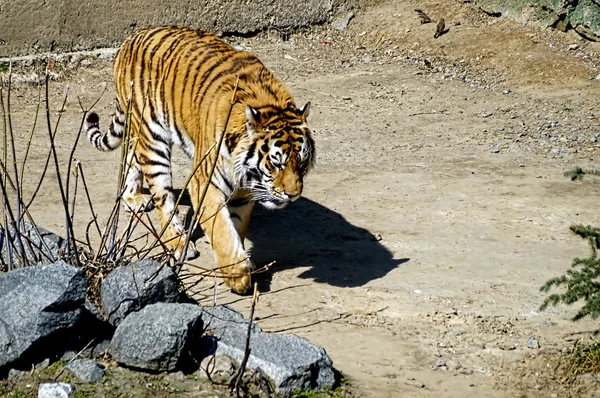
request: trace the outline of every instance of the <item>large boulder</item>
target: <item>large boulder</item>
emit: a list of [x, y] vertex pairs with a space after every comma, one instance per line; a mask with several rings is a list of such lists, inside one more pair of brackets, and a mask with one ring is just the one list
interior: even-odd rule
[[101, 302], [106, 319], [116, 327], [129, 313], [140, 310], [147, 305], [160, 302], [167, 303], [176, 302], [180, 296], [178, 278], [174, 271], [168, 266], [164, 266], [154, 260], [142, 260], [127, 266], [118, 267], [106, 277], [101, 286]]
[[[331, 359], [323, 348], [315, 345], [305, 339], [290, 335], [263, 333], [257, 325], [251, 327], [250, 346], [251, 351], [246, 368], [259, 369], [272, 380], [278, 393], [284, 396], [289, 396], [295, 390], [310, 390], [329, 389], [333, 387], [336, 381]], [[207, 329], [212, 330], [214, 345], [213, 350], [218, 355], [223, 355], [231, 358], [240, 364], [244, 356], [248, 330], [248, 320], [244, 321], [242, 315], [225, 306], [221, 306], [213, 308], [204, 308], [203, 319]]]
[[134, 368], [156, 371], [172, 371], [177, 369], [187, 360], [186, 356], [192, 348], [191, 343], [199, 340], [203, 332], [202, 309], [198, 305], [192, 304], [158, 303], [149, 305], [138, 312], [131, 313], [119, 324], [111, 341], [109, 350], [112, 358], [121, 364]]
[[52, 264], [22, 268], [9, 272], [0, 275], [0, 369], [18, 360], [26, 360], [28, 354], [35, 355], [40, 353], [39, 348], [43, 346], [45, 338], [55, 337], [75, 326], [81, 316], [85, 298], [86, 280], [83, 270], [59, 261]]

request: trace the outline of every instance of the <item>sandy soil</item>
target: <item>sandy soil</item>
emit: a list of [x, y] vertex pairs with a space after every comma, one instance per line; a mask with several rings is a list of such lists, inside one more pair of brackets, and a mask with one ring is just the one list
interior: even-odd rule
[[[598, 325], [593, 321], [570, 322], [576, 308], [555, 307], [541, 313], [537, 310], [545, 295], [538, 291], [543, 282], [566, 271], [574, 257], [587, 255], [587, 244], [569, 232], [568, 226], [575, 223], [600, 225], [598, 205], [599, 180], [590, 177], [577, 184], [562, 176], [568, 168], [598, 164], [600, 81], [596, 80], [599, 45], [581, 41], [576, 35], [545, 31], [486, 16], [467, 2], [395, 1], [371, 5], [357, 13], [344, 34], [324, 27], [294, 34], [287, 42], [275, 31], [233, 42], [254, 52], [291, 88], [298, 102], [312, 101], [311, 122], [317, 144], [318, 166], [307, 180], [304, 198], [278, 213], [257, 209], [248, 235], [257, 264], [277, 261], [269, 273], [258, 278], [262, 295], [256, 311], [258, 322], [265, 331], [294, 333], [326, 348], [336, 367], [350, 379], [359, 395], [371, 397], [521, 397], [580, 396], [600, 393], [600, 387], [582, 381], [577, 389], [560, 384], [553, 372], [561, 352]], [[107, 85], [109, 88], [94, 109], [108, 120], [114, 94], [109, 61], [85, 61], [50, 86], [54, 121], [67, 85], [71, 91], [57, 139], [64, 165], [83, 116], [76, 97], [90, 105]], [[119, 154], [100, 154], [82, 140], [77, 146], [76, 158], [82, 161], [98, 215], [106, 217], [114, 199]], [[61, 234], [63, 228], [62, 207], [51, 173], [31, 210], [40, 224]], [[13, 118], [19, 141], [24, 142], [33, 123], [37, 93], [30, 85], [16, 84], [13, 90]], [[39, 177], [48, 146], [47, 135], [39, 125], [27, 169], [28, 182]], [[412, 10], [419, 6], [436, 19], [444, 15], [449, 32], [434, 40], [435, 24], [421, 25]], [[248, 314], [251, 298], [236, 296], [220, 284], [217, 300]], [[212, 303], [211, 280], [194, 287], [195, 297], [204, 304]], [[190, 165], [179, 151], [174, 166], [177, 182], [182, 185]], [[77, 204], [77, 229], [82, 232], [91, 216], [82, 198]], [[194, 264], [213, 266], [208, 246], [202, 237], [196, 242], [203, 255]], [[527, 341], [534, 336], [540, 348], [527, 348]]]

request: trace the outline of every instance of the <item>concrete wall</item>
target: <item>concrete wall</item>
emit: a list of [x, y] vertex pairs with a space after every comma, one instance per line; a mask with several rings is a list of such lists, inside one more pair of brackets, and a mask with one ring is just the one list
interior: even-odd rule
[[0, 57], [4, 57], [44, 52], [54, 43], [54, 51], [59, 52], [103, 47], [118, 46], [126, 36], [134, 31], [145, 27], [171, 24], [184, 25], [219, 33], [247, 34], [271, 27], [298, 27], [326, 22], [339, 11], [356, 7], [361, 0], [170, 0], [104, 0], [100, 1], [86, 0], [0, 0]]

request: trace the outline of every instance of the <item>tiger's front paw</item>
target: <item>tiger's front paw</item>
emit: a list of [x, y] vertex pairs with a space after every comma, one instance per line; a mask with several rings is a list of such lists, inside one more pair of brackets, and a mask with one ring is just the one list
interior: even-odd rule
[[[176, 246], [172, 248], [175, 259], [179, 261], [182, 258], [185, 247], [185, 235], [180, 235]], [[194, 243], [190, 241], [188, 245], [187, 249], [185, 253], [185, 260], [192, 260], [199, 257], [199, 253], [195, 247]]]
[[143, 194], [139, 194], [131, 197], [123, 197], [123, 201], [124, 207], [126, 212], [132, 213], [143, 212], [148, 212], [154, 209], [155, 205], [151, 195]]
[[225, 271], [226, 276], [225, 279], [226, 283], [230, 286], [232, 290], [238, 294], [244, 294], [250, 289], [251, 285], [251, 272], [255, 269], [254, 263], [249, 259], [247, 259], [241, 263], [232, 266], [230, 270]]

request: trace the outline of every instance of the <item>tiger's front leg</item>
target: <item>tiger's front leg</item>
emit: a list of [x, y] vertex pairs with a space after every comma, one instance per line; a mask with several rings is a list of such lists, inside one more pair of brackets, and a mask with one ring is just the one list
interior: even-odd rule
[[236, 229], [236, 225], [232, 219], [223, 193], [211, 184], [208, 188], [203, 203], [199, 204], [200, 191], [202, 187], [197, 178], [193, 178], [190, 185], [190, 196], [196, 212], [200, 205], [201, 222], [202, 228], [212, 247], [216, 262], [226, 282], [237, 294], [244, 294], [251, 287], [251, 277], [250, 272], [254, 269], [254, 265], [244, 248], [243, 239]]

